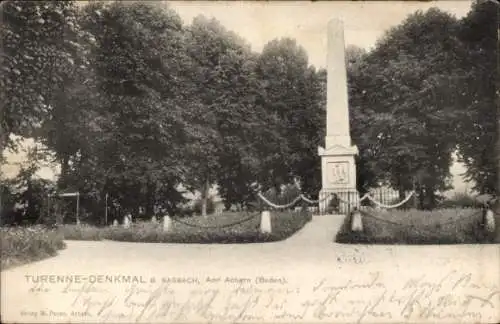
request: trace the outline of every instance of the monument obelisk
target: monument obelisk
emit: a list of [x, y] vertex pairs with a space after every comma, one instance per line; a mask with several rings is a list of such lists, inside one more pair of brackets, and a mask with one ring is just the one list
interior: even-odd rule
[[[319, 147], [318, 152], [321, 157], [322, 169], [322, 189], [319, 196], [320, 200], [320, 209], [323, 213], [327, 208], [332, 198], [335, 193], [342, 201], [350, 201], [354, 206], [358, 204], [359, 197], [356, 187], [356, 172], [355, 157], [358, 153], [357, 147], [351, 143], [349, 119], [347, 78], [345, 55], [344, 30], [342, 21], [333, 18], [328, 24], [327, 31], [327, 92], [326, 127], [325, 148]], [[339, 206], [341, 214], [347, 212], [347, 205], [341, 202]]]

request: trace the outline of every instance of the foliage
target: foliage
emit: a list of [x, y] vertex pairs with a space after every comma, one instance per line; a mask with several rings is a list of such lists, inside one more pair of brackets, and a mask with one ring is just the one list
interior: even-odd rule
[[145, 207], [147, 218], [153, 214], [155, 206], [173, 212], [183, 197], [176, 189], [183, 176], [181, 147], [185, 140], [185, 129], [182, 117], [182, 102], [187, 99], [183, 96], [185, 81], [180, 70], [185, 59], [183, 44], [184, 37], [180, 18], [174, 12], [139, 3], [128, 4], [114, 3], [110, 4], [94, 3], [85, 7], [82, 22], [83, 28], [94, 35], [96, 42], [92, 49], [90, 59], [94, 78], [88, 82], [93, 82], [94, 92], [98, 92], [97, 103], [89, 102], [88, 106], [95, 116], [89, 136], [74, 158], [71, 182], [77, 184], [80, 191], [100, 202], [100, 210], [103, 208], [105, 193], [111, 193], [112, 201], [119, 204], [123, 209], [133, 212], [140, 206]]
[[30, 227], [0, 228], [1, 252], [1, 268], [5, 269], [31, 262], [36, 261], [52, 256], [56, 255], [58, 250], [66, 248], [63, 239], [63, 234], [53, 229], [49, 229], [39, 226]]
[[77, 9], [74, 1], [4, 1], [2, 5], [2, 25], [0, 36], [4, 45], [3, 50], [2, 68], [3, 72], [0, 81], [1, 92], [0, 99], [6, 109], [2, 109], [0, 148], [4, 148], [6, 144], [15, 145], [10, 140], [10, 134], [23, 135], [30, 134], [37, 129], [50, 113], [56, 96], [63, 90], [67, 78], [83, 64], [81, 55], [83, 50], [82, 44], [85, 34], [81, 31], [77, 22]]
[[462, 93], [459, 107], [463, 110], [464, 118], [459, 119], [457, 136], [459, 137], [458, 152], [460, 160], [467, 168], [465, 176], [475, 184], [474, 189], [481, 193], [498, 193], [497, 182], [498, 163], [495, 148], [498, 138], [498, 120], [496, 102], [498, 95], [495, 81], [498, 76], [497, 66], [498, 50], [498, 5], [491, 1], [475, 2], [468, 15], [461, 20], [459, 35], [463, 48], [458, 52], [462, 68], [467, 72], [463, 87], [461, 87]]
[[434, 8], [424, 12], [418, 11], [408, 16], [402, 24], [389, 30], [377, 44], [375, 49], [362, 57], [361, 62], [356, 64], [350, 78], [350, 98], [353, 114], [354, 134], [361, 151], [360, 164], [370, 170], [367, 175], [369, 182], [373, 183], [373, 175], [377, 175], [377, 182], [388, 184], [402, 193], [415, 187], [419, 195], [421, 207], [435, 208], [437, 202], [436, 191], [448, 189], [449, 168], [452, 161], [451, 156], [457, 141], [455, 134], [456, 124], [448, 122], [461, 118], [455, 107], [460, 97], [457, 93], [462, 81], [462, 72], [452, 54], [461, 46], [455, 34], [458, 27], [456, 19], [448, 14]]
[[[36, 173], [41, 167], [40, 163], [43, 159], [44, 154], [35, 148], [28, 150], [28, 163], [22, 166], [16, 177], [8, 180], [2, 181], [2, 225], [6, 225], [19, 224], [17, 225], [40, 223], [42, 219], [46, 214], [47, 200], [48, 195], [54, 193], [54, 182], [37, 177]], [[23, 208], [15, 209], [16, 204]]]
[[263, 172], [259, 178], [259, 182], [266, 188], [279, 188], [282, 184], [293, 183], [293, 179], [298, 179], [304, 191], [309, 194], [316, 195], [320, 185], [319, 158], [317, 154], [317, 149], [323, 138], [324, 121], [325, 101], [326, 96], [325, 85], [321, 81], [326, 79], [324, 73], [318, 72], [312, 67], [308, 66], [307, 52], [292, 39], [284, 38], [274, 40], [265, 45], [263, 50], [257, 61], [257, 74], [262, 83], [262, 92], [258, 99], [264, 107], [266, 119], [266, 129], [265, 140], [260, 143], [258, 150], [262, 155], [261, 159]]
[[217, 183], [221, 189], [221, 193], [228, 203], [241, 202], [249, 194], [248, 185], [252, 178], [256, 161], [252, 156], [253, 150], [249, 147], [259, 121], [254, 99], [257, 85], [254, 73], [254, 58], [249, 45], [235, 34], [227, 30], [216, 20], [198, 16], [187, 29], [187, 52], [192, 61], [191, 71], [192, 75], [191, 81], [194, 93], [190, 111], [187, 117], [190, 124], [188, 144], [185, 148], [187, 155], [186, 163], [189, 169], [186, 184], [202, 192], [202, 214], [206, 214], [208, 190], [211, 185]]

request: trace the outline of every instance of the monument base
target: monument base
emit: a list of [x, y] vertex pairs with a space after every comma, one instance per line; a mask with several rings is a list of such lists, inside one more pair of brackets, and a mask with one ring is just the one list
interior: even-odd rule
[[342, 214], [347, 215], [355, 207], [359, 207], [359, 200], [360, 198], [357, 189], [351, 188], [343, 189], [345, 188], [339, 189], [332, 188], [330, 189], [321, 189], [319, 196], [319, 208], [320, 214]]

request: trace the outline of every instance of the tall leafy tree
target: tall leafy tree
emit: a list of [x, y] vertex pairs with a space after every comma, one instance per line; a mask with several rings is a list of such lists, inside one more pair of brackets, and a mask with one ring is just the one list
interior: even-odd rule
[[475, 184], [475, 189], [481, 193], [493, 193], [497, 190], [496, 186], [498, 170], [495, 153], [495, 147], [498, 135], [498, 116], [495, 108], [497, 92], [495, 80], [498, 76], [497, 66], [498, 48], [498, 5], [490, 1], [474, 2], [469, 14], [460, 21], [459, 36], [463, 46], [459, 52], [461, 68], [466, 72], [466, 78], [461, 89], [462, 93], [459, 107], [463, 108], [464, 117], [459, 120], [459, 130], [457, 134], [459, 138], [458, 151], [460, 160], [467, 166], [466, 176], [468, 180], [472, 180]]
[[2, 71], [0, 81], [0, 100], [3, 106], [1, 110], [0, 150], [6, 145], [15, 146], [10, 140], [10, 135], [32, 136], [35, 131], [51, 112], [58, 95], [63, 91], [67, 77], [74, 72], [74, 68], [81, 64], [82, 49], [78, 40], [84, 36], [81, 31], [77, 22], [77, 9], [74, 1], [6, 1], [1, 4], [2, 16], [2, 27], [0, 31], [0, 36], [2, 40]]
[[380, 180], [380, 174], [376, 172], [376, 162], [378, 149], [377, 142], [372, 140], [370, 132], [366, 131], [371, 127], [370, 108], [363, 105], [362, 98], [367, 93], [366, 82], [370, 77], [367, 70], [367, 65], [365, 59], [368, 54], [365, 50], [359, 47], [350, 45], [346, 49], [346, 63], [348, 83], [350, 124], [351, 134], [353, 143], [358, 146], [359, 154], [356, 158], [357, 186], [358, 191], [364, 195], [369, 189], [377, 186], [377, 180]]
[[188, 54], [192, 61], [191, 82], [193, 86], [193, 93], [188, 115], [190, 139], [186, 149], [188, 156], [186, 162], [190, 170], [187, 184], [203, 193], [201, 211], [205, 216], [209, 188], [214, 184], [218, 184], [219, 190], [228, 206], [233, 203], [242, 203], [251, 193], [249, 186], [254, 181], [257, 164], [252, 144], [260, 130], [262, 125], [258, 102], [256, 100], [259, 90], [259, 84], [254, 72], [256, 57], [251, 51], [249, 45], [237, 35], [227, 30], [216, 20], [198, 16], [188, 28]]
[[[175, 13], [142, 3], [123, 4], [119, 3], [106, 4], [94, 3], [85, 7], [85, 21], [81, 23], [97, 40], [89, 58], [96, 77], [91, 80], [99, 94], [93, 112], [96, 117], [91, 134], [95, 136], [91, 145], [81, 148], [77, 155], [75, 174], [86, 191], [102, 200], [107, 192], [126, 209], [144, 209], [149, 217], [154, 211], [154, 207], [163, 205], [171, 211], [181, 196], [175, 189], [183, 179], [182, 146], [185, 137], [182, 104], [187, 98], [182, 77], [186, 62], [184, 43], [184, 32], [181, 20]], [[91, 183], [88, 179], [97, 179]]]
[[367, 55], [357, 74], [351, 80], [358, 91], [353, 92], [352, 104], [354, 109], [359, 111], [358, 117], [362, 120], [361, 125], [369, 125], [359, 138], [361, 147], [367, 150], [365, 160], [382, 181], [399, 190], [401, 194], [415, 185], [421, 199], [421, 206], [431, 208], [436, 205], [436, 191], [448, 188], [449, 169], [451, 162], [451, 154], [456, 145], [455, 124], [450, 124], [449, 120], [456, 120], [460, 115], [455, 106], [461, 98], [453, 95], [462, 84], [463, 75], [453, 54], [459, 49], [459, 42], [456, 37], [457, 23], [455, 18], [435, 8], [424, 12], [418, 11], [407, 18], [402, 24], [390, 30], [379, 42], [374, 50]]
[[317, 154], [317, 148], [321, 143], [325, 106], [325, 99], [324, 85], [321, 81], [321, 75], [314, 68], [309, 67], [307, 54], [303, 48], [297, 44], [295, 40], [288, 38], [274, 40], [265, 45], [257, 64], [257, 74], [262, 83], [263, 89], [260, 99], [268, 117], [267, 126], [269, 134], [260, 151], [266, 154], [263, 158], [263, 164], [266, 174], [261, 175], [265, 186], [279, 188], [282, 184], [293, 183], [293, 179], [298, 179], [304, 186], [305, 190], [313, 192], [319, 188], [319, 170], [315, 166], [319, 164], [319, 158]]

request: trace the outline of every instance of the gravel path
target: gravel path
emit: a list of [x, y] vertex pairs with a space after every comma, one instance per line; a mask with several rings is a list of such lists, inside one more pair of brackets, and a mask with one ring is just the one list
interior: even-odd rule
[[[370, 323], [431, 322], [455, 323], [490, 322], [500, 319], [500, 284], [498, 270], [500, 266], [500, 245], [444, 245], [440, 246], [348, 245], [334, 243], [333, 239], [342, 221], [342, 216], [315, 216], [312, 221], [292, 237], [282, 242], [251, 244], [185, 244], [170, 244], [79, 241], [67, 241], [67, 247], [59, 256], [2, 272], [2, 318], [7, 321], [14, 320], [22, 322], [159, 322], [298, 322], [310, 323], [321, 322], [366, 322]], [[197, 289], [217, 286], [218, 296], [208, 312], [183, 307], [175, 316], [171, 314], [161, 316], [157, 313], [137, 317], [147, 298], [130, 309], [129, 301], [123, 302], [128, 285], [120, 283], [96, 283], [106, 294], [83, 289], [73, 292], [64, 291], [65, 283], [40, 283], [40, 275], [86, 275], [90, 274], [143, 276], [147, 279], [171, 277], [198, 278]], [[251, 289], [255, 289], [256, 278], [261, 277], [272, 278], [276, 282], [266, 284], [296, 289], [296, 293], [282, 293], [289, 296], [276, 307], [271, 300], [265, 309], [258, 308], [262, 300], [271, 298], [269, 293], [260, 292], [255, 305], [232, 305], [233, 300], [247, 300], [244, 293], [234, 294], [232, 283], [224, 282], [224, 278], [251, 279]], [[329, 291], [316, 288], [326, 282], [342, 292], [334, 304], [330, 299], [327, 306], [321, 305], [320, 300]], [[175, 285], [175, 297], [192, 294], [193, 282]], [[222, 282], [206, 284], [206, 276], [222, 278]], [[105, 307], [104, 295], [117, 297], [110, 306]], [[254, 315], [250, 315], [250, 310], [240, 311], [243, 306], [254, 309]], [[345, 314], [339, 316], [339, 311], [350, 310]], [[311, 309], [303, 312], [305, 306]]]

